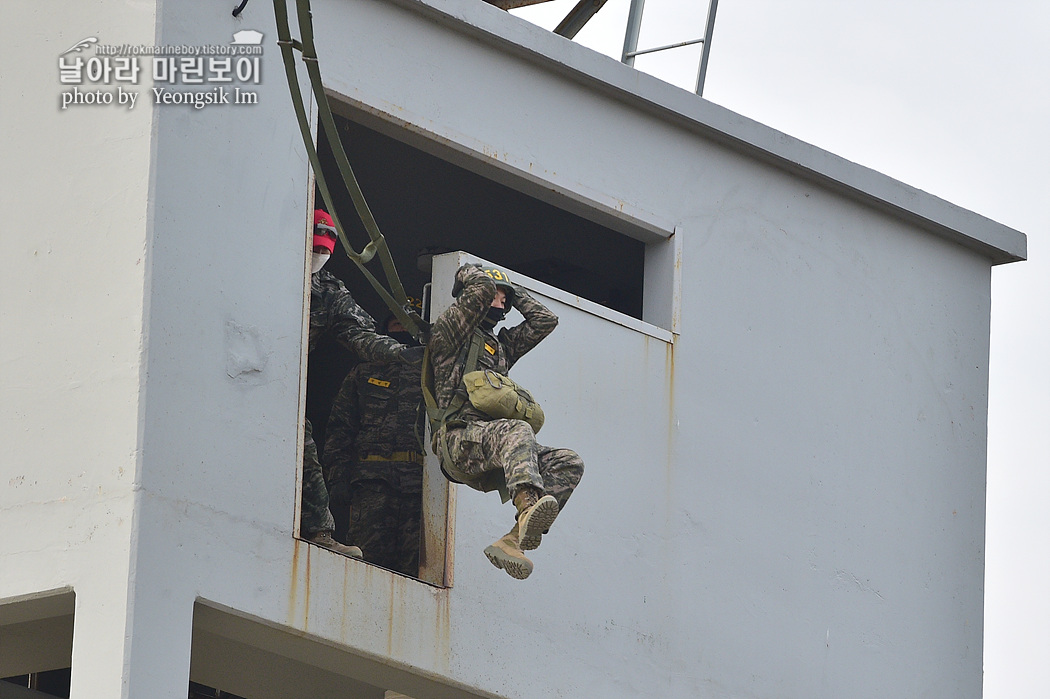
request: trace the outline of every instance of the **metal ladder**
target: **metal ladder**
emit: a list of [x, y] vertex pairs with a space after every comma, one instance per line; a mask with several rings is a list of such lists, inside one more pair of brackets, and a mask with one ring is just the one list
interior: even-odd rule
[[635, 57], [641, 55], [685, 46], [699, 43], [703, 44], [695, 89], [695, 94], [702, 96], [707, 69], [717, 6], [717, 0], [710, 0], [703, 38], [695, 39], [647, 49], [638, 50], [637, 46], [643, 13], [644, 0], [631, 0], [621, 61], [628, 65], [633, 66]]

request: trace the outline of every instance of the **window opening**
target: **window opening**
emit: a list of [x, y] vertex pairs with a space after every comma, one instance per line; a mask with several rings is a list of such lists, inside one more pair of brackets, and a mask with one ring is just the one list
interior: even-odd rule
[[[525, 275], [637, 319], [642, 319], [647, 248], [646, 244], [499, 183], [338, 114], [335, 118], [342, 142], [373, 213], [384, 234], [407, 294], [418, 299], [431, 279], [431, 258], [435, 255], [463, 249], [480, 258], [494, 260]], [[356, 359], [333, 339], [325, 339], [308, 357], [306, 412], [327, 478], [340, 468], [331, 458], [332, 410]], [[425, 477], [420, 543], [422, 567], [414, 572], [403, 567], [397, 571], [438, 585], [449, 584], [452, 571], [446, 571], [446, 532], [433, 530], [447, 525], [447, 484], [443, 478]], [[389, 313], [385, 305], [339, 246], [324, 268], [342, 281], [357, 302], [382, 326]], [[336, 521], [336, 539], [350, 545], [361, 545], [366, 560], [377, 561], [364, 544], [349, 537], [353, 514], [347, 500], [364, 497], [360, 488], [351, 488], [348, 494], [336, 487], [331, 512]], [[353, 216], [353, 204], [347, 192], [331, 191], [350, 243], [356, 247], [369, 239], [362, 223]], [[318, 132], [317, 147], [322, 169], [329, 182], [336, 180], [338, 168], [323, 129]], [[364, 479], [374, 498], [382, 499], [380, 479]], [[364, 387], [378, 394], [391, 388], [372, 384]], [[402, 427], [401, 436], [416, 439]], [[385, 383], [384, 376], [369, 377]], [[315, 192], [315, 200], [320, 207], [321, 197]]]

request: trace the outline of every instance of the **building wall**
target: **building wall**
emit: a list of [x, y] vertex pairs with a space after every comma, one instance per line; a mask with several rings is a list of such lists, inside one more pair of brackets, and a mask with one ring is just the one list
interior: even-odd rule
[[[95, 240], [66, 238], [45, 267], [40, 237], [3, 238], [23, 265], [19, 306], [5, 306], [26, 337], [3, 364], [18, 369], [25, 415], [3, 420], [26, 470], [0, 509], [4, 531], [43, 527], [45, 546], [5, 538], [1, 599], [64, 586], [75, 587], [74, 696], [182, 696], [189, 671], [195, 602], [288, 635], [267, 649], [301, 664], [415, 696], [977, 697], [981, 690], [984, 483], [990, 259], [943, 223], [972, 224], [969, 214], [924, 198], [936, 225], [855, 195], [856, 186], [886, 191], [885, 178], [841, 162], [849, 188], [794, 170], [671, 108], [684, 94], [480, 3], [314, 2], [325, 84], [355, 111], [406, 140], [649, 243], [646, 323], [629, 322], [524, 279], [562, 323], [513, 373], [541, 397], [548, 417], [541, 442], [577, 449], [588, 465], [582, 485], [535, 556], [536, 572], [522, 583], [491, 567], [480, 551], [512, 523], [510, 507], [459, 485], [454, 492], [454, 586], [435, 588], [296, 541], [296, 473], [301, 456], [303, 297], [309, 178], [279, 61], [270, 6], [252, 2], [238, 21], [225, 5], [197, 0], [158, 4], [156, 43], [222, 44], [243, 27], [267, 34], [257, 106], [162, 107], [119, 123], [115, 114], [49, 115], [62, 140], [39, 164], [25, 147], [16, 153], [31, 173], [14, 190], [32, 202], [62, 190], [61, 231], [75, 230], [86, 215]], [[95, 620], [108, 639], [91, 655], [81, 604], [119, 608]], [[1016, 256], [1024, 237], [981, 220], [977, 232]], [[25, 87], [41, 99], [55, 99], [53, 65]], [[824, 156], [777, 133], [753, 127], [769, 144], [786, 143], [819, 163]], [[74, 344], [45, 314], [68, 301]], [[109, 35], [129, 15], [119, 3], [97, 20]], [[88, 19], [74, 16], [58, 44], [71, 45]], [[85, 177], [101, 156], [113, 178]], [[101, 135], [83, 142], [82, 124], [94, 117]], [[117, 693], [112, 649], [125, 647]], [[35, 355], [58, 351], [60, 373]], [[448, 278], [439, 266], [437, 298], [446, 298]], [[134, 14], [133, 36], [155, 18]], [[79, 168], [58, 170], [70, 147]], [[54, 423], [63, 425], [62, 438], [43, 438]], [[74, 298], [52, 280], [59, 269]], [[662, 108], [640, 94], [666, 96]], [[23, 21], [44, 22], [31, 8]]]
[[[152, 111], [115, 105], [61, 106], [61, 94], [72, 88], [59, 82], [59, 56], [89, 36], [108, 42], [153, 43], [156, 12], [148, 3], [85, 2], [65, 5], [59, 13], [51, 3], [20, 2], [4, 5], [1, 129], [4, 134], [0, 240], [0, 440], [4, 445], [0, 466], [0, 599], [33, 598], [46, 591], [76, 590], [73, 686], [80, 696], [119, 696], [130, 649], [126, 646], [129, 564], [136, 524], [136, 499], [141, 481], [140, 433], [144, 376], [145, 285], [148, 279], [149, 211]], [[67, 58], [94, 55], [90, 52], [66, 53]]]
[[746, 696], [887, 695], [979, 696], [981, 687], [985, 452], [989, 299], [989, 272], [985, 262], [972, 253], [834, 200], [822, 191], [782, 182], [775, 194], [764, 187], [743, 196], [729, 192], [709, 234], [686, 237], [683, 256], [683, 328], [675, 352], [694, 359], [694, 372], [680, 373], [675, 395], [699, 397], [675, 451], [695, 487], [689, 510], [698, 521], [692, 531], [705, 547], [680, 573], [696, 582], [696, 622], [718, 640], [699, 645], [702, 669], [736, 668], [727, 693]]
[[[558, 590], [579, 589], [563, 609], [535, 578], [517, 602], [492, 596], [485, 609], [522, 606], [542, 619], [572, 618], [557, 656], [572, 659], [553, 669], [541, 649], [534, 653], [536, 696], [604, 691], [656, 696], [979, 695], [981, 672], [985, 434], [989, 292], [988, 259], [809, 179], [750, 157], [660, 113], [652, 104], [623, 100], [604, 84], [584, 84], [559, 60], [530, 62], [490, 46], [483, 12], [469, 15], [471, 40], [460, 40], [460, 26], [376, 3], [363, 6], [333, 2], [316, 8], [332, 19], [320, 25], [327, 86], [356, 107], [404, 127], [406, 140], [433, 139], [430, 147], [496, 178], [544, 181], [548, 196], [567, 208], [586, 200], [595, 219], [619, 218], [623, 231], [654, 243], [672, 231], [681, 246], [678, 337], [672, 350], [649, 338], [616, 337], [612, 357], [600, 358], [610, 342], [575, 314], [567, 314], [558, 332], [517, 370], [552, 404], [569, 407], [542, 436], [564, 433], [589, 463], [588, 475], [565, 517], [577, 527], [563, 553]], [[463, 550], [477, 551], [491, 528], [463, 547], [472, 492], [457, 499], [457, 589], [464, 587]], [[561, 41], [545, 35], [520, 41], [530, 47]], [[674, 280], [647, 277], [647, 295]], [[860, 181], [882, 186], [874, 173], [859, 172]], [[494, 622], [496, 648], [507, 624]], [[448, 14], [466, 16], [466, 2]], [[502, 611], [518, 624], [520, 611]]]

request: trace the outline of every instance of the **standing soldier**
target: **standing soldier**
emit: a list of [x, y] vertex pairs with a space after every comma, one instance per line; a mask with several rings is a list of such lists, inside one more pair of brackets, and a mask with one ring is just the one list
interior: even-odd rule
[[[391, 338], [375, 334], [375, 322], [354, 300], [339, 278], [322, 269], [335, 248], [336, 232], [331, 215], [319, 209], [314, 212], [313, 247], [311, 283], [309, 346], [311, 353], [323, 336], [329, 333], [360, 360], [391, 363], [412, 361], [414, 353], [404, 345]], [[306, 420], [301, 517], [301, 534], [304, 539], [343, 554], [358, 557], [362, 556], [361, 548], [339, 544], [333, 537], [335, 523], [329, 508], [329, 494], [325, 483], [310, 420]]]
[[[540, 446], [534, 434], [542, 424], [542, 411], [527, 392], [505, 377], [517, 361], [554, 330], [558, 318], [497, 268], [483, 269], [478, 265], [463, 265], [457, 272], [453, 293], [457, 300], [434, 322], [428, 345], [430, 365], [424, 371], [433, 371], [432, 390], [429, 376], [424, 384], [433, 433], [432, 445], [448, 478], [483, 491], [499, 490], [504, 502], [512, 498], [517, 512], [514, 528], [483, 551], [491, 563], [518, 580], [529, 577], [534, 565], [522, 552], [536, 548], [582, 477], [584, 464], [575, 451]], [[524, 316], [524, 323], [494, 333], [494, 329], [512, 306]]]
[[[359, 364], [347, 376], [333, 405], [328, 424], [324, 454], [332, 500], [332, 512], [336, 520], [336, 539], [361, 546], [366, 561], [414, 577], [418, 577], [424, 456], [420, 442], [423, 415], [419, 365], [370, 363]], [[388, 335], [408, 345], [417, 344], [395, 317], [389, 316], [383, 326]]]

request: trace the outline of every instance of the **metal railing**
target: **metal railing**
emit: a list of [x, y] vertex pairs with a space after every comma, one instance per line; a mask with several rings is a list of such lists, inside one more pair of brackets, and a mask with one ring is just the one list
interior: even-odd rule
[[644, 0], [631, 0], [621, 61], [626, 64], [633, 66], [635, 57], [637, 56], [699, 43], [703, 45], [694, 93], [702, 96], [709, 58], [715, 18], [717, 7], [717, 0], [710, 0], [703, 38], [693, 39], [657, 47], [638, 50], [637, 46], [641, 25], [644, 4]]

